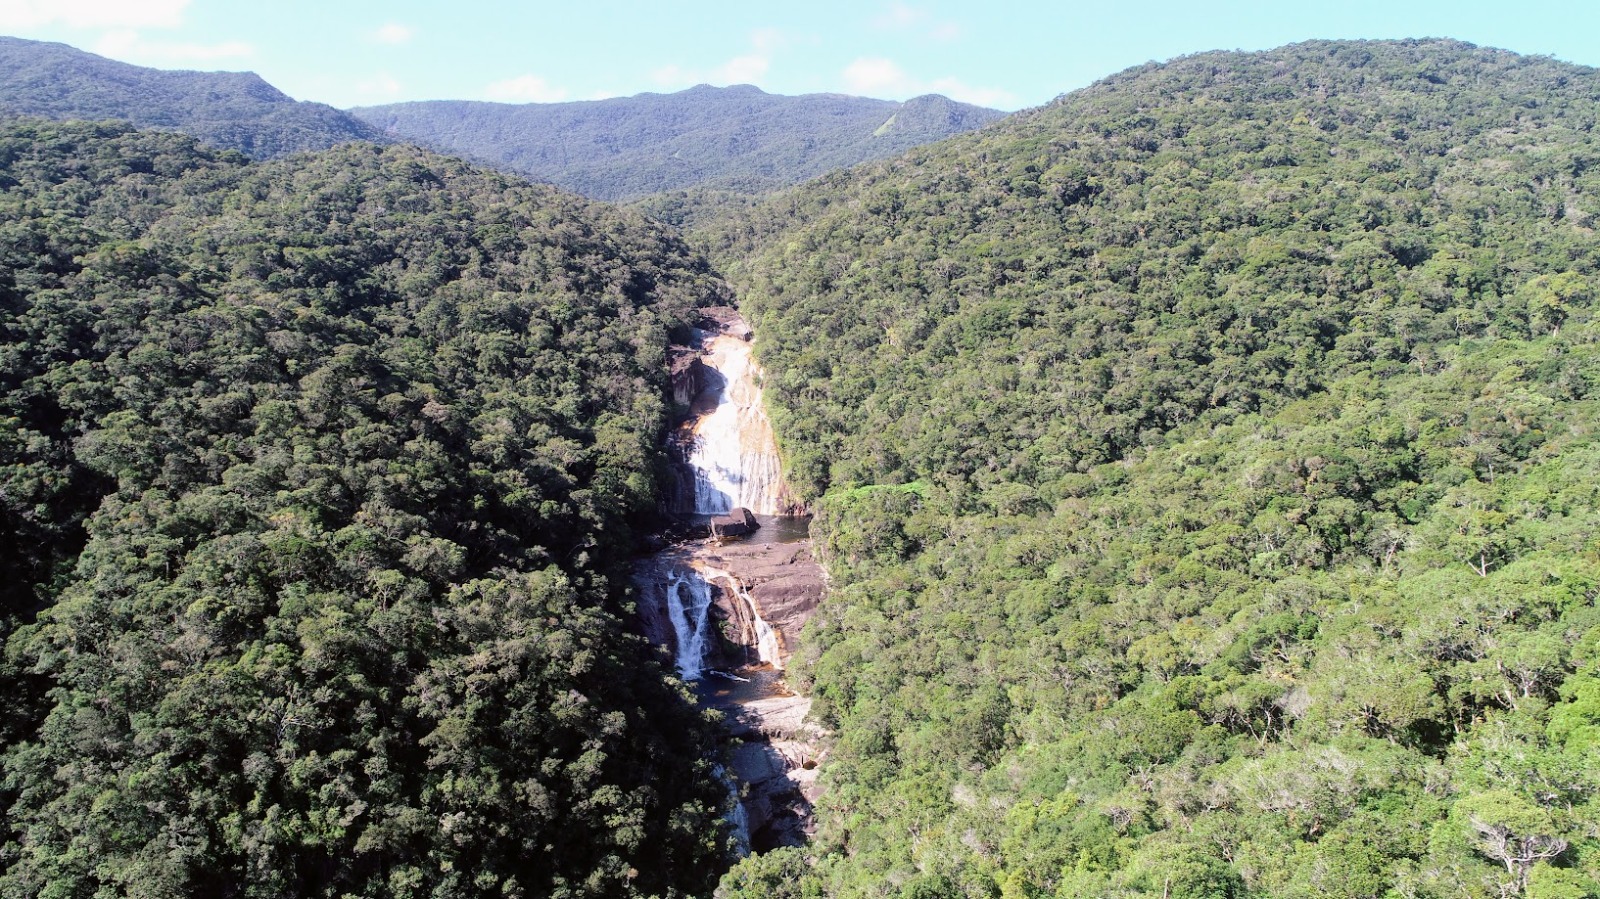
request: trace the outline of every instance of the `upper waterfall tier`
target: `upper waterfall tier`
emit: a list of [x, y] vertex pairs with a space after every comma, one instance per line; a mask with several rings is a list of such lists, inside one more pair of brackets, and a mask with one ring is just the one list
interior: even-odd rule
[[708, 369], [705, 386], [690, 411], [694, 414], [685, 424], [686, 460], [694, 476], [693, 513], [703, 515], [725, 514], [739, 507], [770, 516], [786, 512], [780, 462], [774, 433], [762, 403], [761, 373], [747, 341], [722, 333], [706, 333], [700, 363]]

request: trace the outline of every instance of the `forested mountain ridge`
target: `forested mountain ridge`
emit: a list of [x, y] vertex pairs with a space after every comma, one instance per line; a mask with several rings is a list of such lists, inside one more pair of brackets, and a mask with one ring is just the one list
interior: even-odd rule
[[1600, 276], [1600, 79], [1594, 70], [1443, 41], [1313, 42], [1264, 53], [1210, 53], [1132, 70], [985, 130], [815, 181], [763, 203], [729, 202], [695, 232], [717, 269], [646, 218], [407, 148], [360, 145], [263, 164], [122, 126], [9, 123], [0, 134], [0, 687], [6, 697], [0, 896], [677, 896], [709, 893], [731, 847], [709, 728], [630, 627], [625, 558], [658, 493], [669, 335], [739, 288], [794, 487], [817, 507], [814, 535], [833, 587], [789, 674], [833, 731], [816, 842], [739, 862], [717, 890], [724, 897], [1600, 897], [1600, 324], [1593, 316]]
[[113, 126], [18, 122], [0, 135], [0, 546], [4, 546], [4, 766], [0, 896], [669, 896], [706, 893], [731, 848], [709, 729], [631, 627], [625, 589], [632, 523], [649, 519], [664, 425], [667, 334], [726, 293], [675, 237], [638, 216], [411, 149], [360, 145], [258, 165], [196, 146], [191, 138]]
[[1302, 897], [1600, 896], [1600, 609], [1600, 445], [1600, 324], [1593, 316], [1600, 276], [1600, 75], [1587, 68], [1444, 41], [1306, 43], [1264, 53], [1210, 53], [1131, 70], [985, 130], [806, 184], [698, 231], [751, 319], [793, 485], [819, 508], [814, 531], [836, 588], [809, 634], [808, 689], [835, 735], [816, 845], [743, 861], [723, 883], [722, 896]]
[[693, 187], [763, 193], [866, 160], [882, 158], [987, 124], [1005, 114], [930, 94], [903, 103], [833, 94], [774, 96], [748, 84], [722, 88], [703, 85], [679, 92], [590, 101], [522, 105], [463, 101], [412, 102], [351, 109], [352, 114], [393, 136], [474, 159], [602, 199], [623, 200]]
[[384, 141], [383, 134], [348, 114], [326, 105], [293, 100], [251, 72], [166, 71], [122, 63], [57, 43], [0, 37], [0, 114], [80, 121], [125, 120], [140, 126], [175, 129], [220, 148], [237, 150], [257, 159], [331, 147], [349, 141]]

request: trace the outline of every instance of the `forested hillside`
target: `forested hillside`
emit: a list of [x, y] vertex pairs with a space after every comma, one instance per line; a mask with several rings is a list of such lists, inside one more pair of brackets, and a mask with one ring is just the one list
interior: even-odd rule
[[1600, 278], [1600, 75], [1590, 69], [1447, 42], [1305, 43], [1264, 54], [1213, 53], [1132, 70], [992, 128], [798, 188], [701, 233], [750, 315], [793, 485], [819, 508], [815, 533], [836, 587], [809, 634], [808, 689], [835, 735], [816, 845], [746, 860], [725, 879], [721, 896], [1600, 897], [1600, 324], [1593, 315]]
[[0, 37], [0, 114], [43, 117], [61, 121], [126, 120], [145, 127], [179, 130], [215, 147], [238, 150], [254, 158], [263, 159], [360, 140], [382, 141], [382, 134], [348, 114], [323, 104], [295, 101], [250, 72], [165, 71], [121, 63], [57, 43]]
[[977, 128], [1002, 116], [999, 111], [963, 104], [938, 95], [920, 96], [904, 103], [832, 94], [774, 96], [748, 84], [722, 88], [703, 85], [680, 92], [567, 103], [515, 104], [456, 101], [411, 102], [353, 109], [351, 113], [389, 134], [445, 152], [459, 154], [601, 199], [623, 200], [694, 187], [760, 194], [854, 164], [893, 155], [913, 147]]
[[623, 589], [633, 524], [648, 520], [664, 417], [666, 335], [724, 293], [675, 238], [639, 217], [412, 150], [358, 145], [278, 163], [249, 164], [176, 135], [29, 122], [0, 131], [0, 595], [5, 608], [2, 896], [664, 896], [708, 893], [730, 847], [708, 726], [631, 630]]

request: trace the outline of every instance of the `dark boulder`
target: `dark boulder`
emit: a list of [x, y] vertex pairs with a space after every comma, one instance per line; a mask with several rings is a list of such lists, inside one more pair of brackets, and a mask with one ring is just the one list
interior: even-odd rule
[[747, 508], [737, 508], [724, 515], [713, 516], [709, 523], [710, 534], [714, 537], [734, 537], [747, 535], [759, 529], [760, 525], [754, 514]]

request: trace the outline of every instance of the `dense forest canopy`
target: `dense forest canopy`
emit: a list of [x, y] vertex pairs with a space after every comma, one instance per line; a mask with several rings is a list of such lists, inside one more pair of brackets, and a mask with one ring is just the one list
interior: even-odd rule
[[1003, 113], [930, 94], [899, 102], [834, 94], [772, 95], [748, 84], [721, 88], [703, 85], [680, 92], [574, 102], [518, 104], [459, 101], [410, 102], [352, 109], [352, 114], [393, 136], [446, 152], [459, 154], [601, 199], [630, 200], [653, 194], [696, 188], [763, 194], [853, 164], [894, 155], [913, 147], [977, 128], [1001, 117]]
[[793, 484], [819, 508], [815, 531], [837, 588], [810, 632], [809, 689], [836, 735], [817, 845], [745, 861], [724, 881], [724, 896], [1285, 897], [1600, 896], [1600, 644], [1599, 323], [1592, 317], [1600, 280], [1600, 77], [1594, 70], [1447, 42], [1312, 42], [1262, 54], [1213, 53], [1135, 69], [985, 130], [809, 184], [699, 230], [750, 314]]
[[0, 114], [83, 121], [126, 120], [144, 127], [168, 128], [189, 134], [214, 147], [237, 150], [254, 158], [265, 159], [308, 150], [323, 149], [351, 141], [383, 141], [383, 134], [352, 116], [324, 104], [295, 101], [251, 72], [206, 72], [157, 70], [118, 62], [62, 44], [0, 36]]
[[[414, 149], [358, 145], [266, 163], [125, 126], [13, 122], [0, 129], [0, 682], [6, 696], [0, 896], [613, 896], [1229, 899], [1264, 897], [1600, 899], [1600, 237], [1600, 72], [1447, 41], [1305, 43], [1265, 53], [1212, 53], [1134, 69], [983, 130], [756, 200], [743, 180], [655, 195], [639, 208], [690, 226], [709, 263], [665, 224]], [[832, 588], [788, 674], [832, 733], [816, 841], [735, 863], [711, 715], [698, 711], [633, 628], [626, 568], [660, 493], [669, 338], [731, 294], [751, 319], [792, 487], [810, 503]]]
[[4, 556], [5, 828], [0, 896], [587, 896], [704, 894], [730, 846], [709, 728], [630, 628], [624, 588], [633, 527], [652, 507], [664, 408], [666, 335], [723, 290], [672, 235], [638, 217], [413, 150], [360, 145], [265, 165], [198, 148], [190, 138], [106, 126], [29, 123], [0, 133], [0, 543]]

